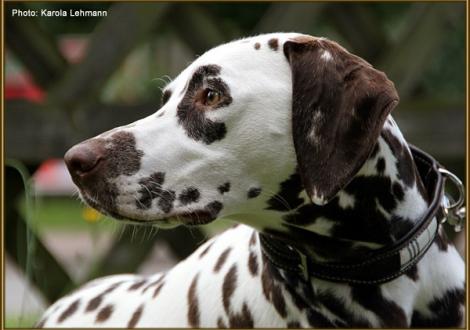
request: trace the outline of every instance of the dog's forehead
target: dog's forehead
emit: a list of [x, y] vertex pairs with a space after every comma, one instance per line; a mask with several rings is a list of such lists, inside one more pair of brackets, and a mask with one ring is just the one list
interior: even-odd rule
[[281, 63], [288, 64], [283, 52], [282, 45], [288, 40], [304, 37], [311, 37], [296, 33], [270, 33], [236, 40], [216, 47], [209, 50], [199, 57], [184, 70], [171, 83], [167, 85], [166, 89], [178, 89], [178, 86], [185, 85], [188, 80], [198, 68], [208, 65], [217, 65], [220, 69], [222, 75], [228, 71], [234, 71], [243, 69], [248, 70], [254, 68], [257, 70], [265, 69], [269, 71], [271, 66]]
[[298, 34], [276, 33], [271, 34], [265, 34], [257, 36], [240, 39], [224, 44], [218, 46], [209, 50], [196, 60], [194, 64], [203, 63], [208, 60], [217, 60], [221, 61], [232, 60], [242, 57], [245, 63], [247, 58], [254, 60], [258, 57], [262, 57], [268, 55], [274, 55], [280, 53], [282, 54], [282, 44], [288, 39], [294, 38], [299, 36]]

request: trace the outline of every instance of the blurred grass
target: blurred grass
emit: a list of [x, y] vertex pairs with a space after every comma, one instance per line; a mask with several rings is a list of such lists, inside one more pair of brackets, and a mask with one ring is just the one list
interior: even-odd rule
[[[108, 222], [104, 217], [95, 223], [88, 223], [83, 216], [85, 205], [75, 198], [65, 197], [43, 197], [36, 199], [32, 212], [32, 216], [35, 229], [40, 232], [44, 230], [68, 230], [72, 231], [83, 230], [88, 230], [92, 226], [96, 224], [98, 229], [110, 229]], [[24, 198], [20, 202], [19, 207], [21, 214], [24, 216], [26, 212], [26, 202]]]
[[[34, 229], [39, 233], [52, 230], [63, 231], [115, 231], [116, 227], [120, 225], [117, 221], [109, 217], [102, 216], [98, 221], [89, 221], [85, 220], [85, 213], [91, 210], [76, 198], [68, 197], [55, 197], [40, 197], [35, 200], [33, 210], [30, 211], [32, 215]], [[212, 236], [233, 225], [233, 222], [226, 220], [217, 220], [210, 224], [200, 227], [207, 235]], [[22, 215], [25, 216], [26, 212], [26, 202], [23, 197], [18, 206]]]
[[33, 314], [30, 315], [28, 314], [25, 315], [6, 315], [4, 327], [7, 328], [32, 328], [38, 321], [41, 315]]

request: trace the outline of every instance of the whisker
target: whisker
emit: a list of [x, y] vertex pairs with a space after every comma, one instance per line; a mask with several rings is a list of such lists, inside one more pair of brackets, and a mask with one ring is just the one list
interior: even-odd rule
[[276, 200], [283, 205], [286, 209], [286, 211], [291, 210], [292, 208], [290, 205], [282, 196], [278, 195], [278, 193], [265, 188], [263, 188], [260, 195], [263, 197], [266, 197], [271, 198]]

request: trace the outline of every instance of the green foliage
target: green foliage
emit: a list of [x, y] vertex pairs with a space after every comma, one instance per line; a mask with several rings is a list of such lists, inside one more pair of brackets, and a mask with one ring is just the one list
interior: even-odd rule
[[5, 325], [4, 323], [5, 328], [32, 328], [38, 320], [40, 316], [38, 315], [32, 315], [26, 314], [28, 315], [8, 315], [5, 319]]
[[463, 15], [463, 19], [459, 19], [452, 22], [449, 26], [450, 30], [443, 42], [442, 46], [438, 52], [430, 55], [432, 59], [431, 63], [423, 73], [422, 82], [419, 91], [421, 95], [430, 96], [443, 99], [456, 100], [465, 100], [465, 80], [466, 74], [465, 69], [466, 65], [465, 60], [465, 20]]

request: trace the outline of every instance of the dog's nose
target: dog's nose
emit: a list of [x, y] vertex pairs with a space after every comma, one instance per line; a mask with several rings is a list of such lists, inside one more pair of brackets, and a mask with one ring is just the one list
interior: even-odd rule
[[93, 171], [98, 165], [102, 159], [103, 156], [100, 147], [90, 141], [86, 141], [74, 146], [67, 151], [64, 157], [65, 162], [68, 169], [73, 178], [77, 178], [85, 176]]

